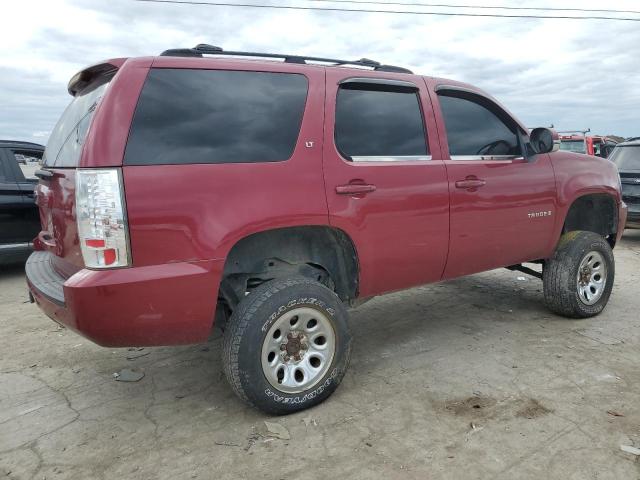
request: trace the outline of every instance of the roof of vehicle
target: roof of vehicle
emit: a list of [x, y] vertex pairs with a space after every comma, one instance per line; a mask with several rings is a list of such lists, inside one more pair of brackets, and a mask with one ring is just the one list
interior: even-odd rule
[[640, 146], [640, 138], [636, 137], [633, 138], [629, 140], [626, 140], [623, 142], [618, 143], [616, 146], [626, 147], [627, 146]]
[[204, 44], [200, 44], [193, 48], [170, 49], [163, 52], [158, 57], [117, 58], [110, 59], [90, 66], [76, 73], [69, 82], [68, 90], [71, 95], [75, 95], [96, 76], [115, 71], [126, 62], [131, 61], [146, 63], [150, 66], [167, 67], [172, 67], [177, 63], [183, 68], [196, 68], [202, 65], [205, 69], [208, 62], [214, 62], [218, 65], [224, 65], [230, 62], [249, 62], [253, 65], [259, 66], [264, 65], [271, 69], [274, 64], [283, 64], [290, 68], [295, 65], [302, 65], [310, 69], [343, 68], [359, 72], [378, 72], [393, 76], [398, 75], [400, 80], [404, 76], [429, 78], [435, 85], [436, 90], [440, 89], [449, 89], [469, 92], [488, 98], [497, 105], [512, 119], [516, 122], [523, 132], [528, 132], [527, 127], [501, 103], [494, 97], [483, 90], [467, 83], [448, 79], [419, 75], [404, 67], [382, 64], [374, 60], [364, 58], [357, 60], [345, 60], [299, 55], [234, 51], [226, 51], [219, 47]]
[[604, 135], [585, 135], [587, 136], [576, 134], [560, 134], [560, 140], [571, 141], [585, 141], [585, 139], [591, 139], [594, 141], [608, 141], [614, 143], [619, 143], [614, 140]]
[[0, 140], [0, 147], [21, 148], [25, 148], [38, 149], [44, 150], [45, 148], [43, 145], [31, 142], [22, 141], [8, 140]]

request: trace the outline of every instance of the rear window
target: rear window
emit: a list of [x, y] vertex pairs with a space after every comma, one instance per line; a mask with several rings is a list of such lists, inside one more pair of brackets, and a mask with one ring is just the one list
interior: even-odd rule
[[299, 74], [235, 71], [179, 69], [151, 69], [137, 105], [125, 154], [124, 165], [275, 162], [287, 160], [292, 155], [298, 137], [307, 95], [307, 78]]
[[609, 157], [609, 159], [616, 164], [619, 170], [624, 171], [628, 171], [633, 170], [640, 171], [640, 145], [638, 146], [617, 146], [613, 151]]
[[43, 164], [49, 167], [76, 167], [79, 161], [82, 148], [93, 114], [99, 101], [102, 97], [112, 76], [106, 76], [99, 79], [77, 94], [66, 109], [51, 133], [45, 150]]
[[41, 165], [43, 155], [43, 151], [27, 150], [12, 150], [11, 152], [19, 168], [21, 178], [18, 178], [18, 181], [31, 180], [38, 180], [35, 176], [35, 171], [39, 169]]
[[586, 152], [586, 146], [584, 140], [561, 140], [560, 149], [566, 151], [585, 154]]

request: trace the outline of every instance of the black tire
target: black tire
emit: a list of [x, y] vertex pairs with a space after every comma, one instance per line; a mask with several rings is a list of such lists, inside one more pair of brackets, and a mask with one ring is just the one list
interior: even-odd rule
[[[584, 231], [575, 231], [566, 233], [562, 236], [554, 256], [545, 263], [543, 273], [544, 300], [550, 310], [560, 315], [571, 318], [585, 318], [597, 315], [603, 311], [609, 299], [613, 285], [615, 273], [615, 264], [612, 250], [606, 239], [596, 233]], [[581, 263], [590, 252], [598, 252], [606, 265], [606, 277], [601, 295], [597, 301], [591, 305], [586, 304], [581, 298], [578, 286], [578, 272]]]
[[[286, 414], [302, 410], [321, 403], [333, 393], [341, 382], [349, 363], [351, 351], [351, 335], [347, 323], [348, 315], [345, 307], [335, 293], [316, 281], [301, 277], [273, 280], [260, 285], [241, 301], [234, 311], [226, 326], [223, 339], [223, 366], [226, 377], [236, 394], [248, 404], [270, 414]], [[307, 390], [295, 393], [287, 393], [280, 391], [271, 384], [265, 375], [262, 365], [262, 353], [263, 343], [271, 327], [278, 319], [292, 310], [301, 307], [306, 307], [318, 310], [328, 319], [335, 334], [335, 350], [326, 374]]]

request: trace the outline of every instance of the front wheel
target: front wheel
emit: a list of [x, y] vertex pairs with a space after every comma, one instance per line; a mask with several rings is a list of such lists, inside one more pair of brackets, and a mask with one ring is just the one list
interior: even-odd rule
[[549, 309], [558, 314], [573, 318], [584, 318], [598, 315], [605, 307], [609, 299], [614, 282], [615, 266], [612, 249], [606, 240], [599, 235], [592, 232], [580, 231], [574, 231], [563, 235], [554, 256], [546, 262], [543, 272], [543, 285], [545, 302]]
[[346, 309], [336, 294], [321, 284], [309, 279], [300, 277], [266, 282], [254, 290], [242, 300], [230, 318], [224, 334], [223, 347], [223, 365], [227, 379], [238, 396], [252, 406], [272, 414], [285, 414], [308, 408], [321, 402], [333, 393], [343, 377], [349, 361], [351, 348], [351, 336], [348, 328]]

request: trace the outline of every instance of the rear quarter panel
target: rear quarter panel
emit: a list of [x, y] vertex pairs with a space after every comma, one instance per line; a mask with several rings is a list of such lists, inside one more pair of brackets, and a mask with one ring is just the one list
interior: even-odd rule
[[88, 132], [79, 166], [87, 168], [121, 166], [122, 164], [129, 130], [138, 99], [153, 60], [151, 57], [127, 59], [120, 67], [108, 87], [94, 114], [90, 128]]
[[173, 59], [162, 56], [153, 67], [182, 68], [189, 67], [301, 73], [308, 78], [308, 94], [300, 132], [292, 157], [284, 162], [170, 165], [146, 166], [125, 166], [123, 170], [133, 263], [136, 267], [183, 261], [194, 261], [224, 259], [237, 241], [251, 234], [280, 227], [307, 225], [328, 225], [328, 217], [322, 170], [322, 140], [324, 113], [324, 69], [277, 63], [270, 65], [265, 62], [230, 63], [222, 60], [196, 59]]

